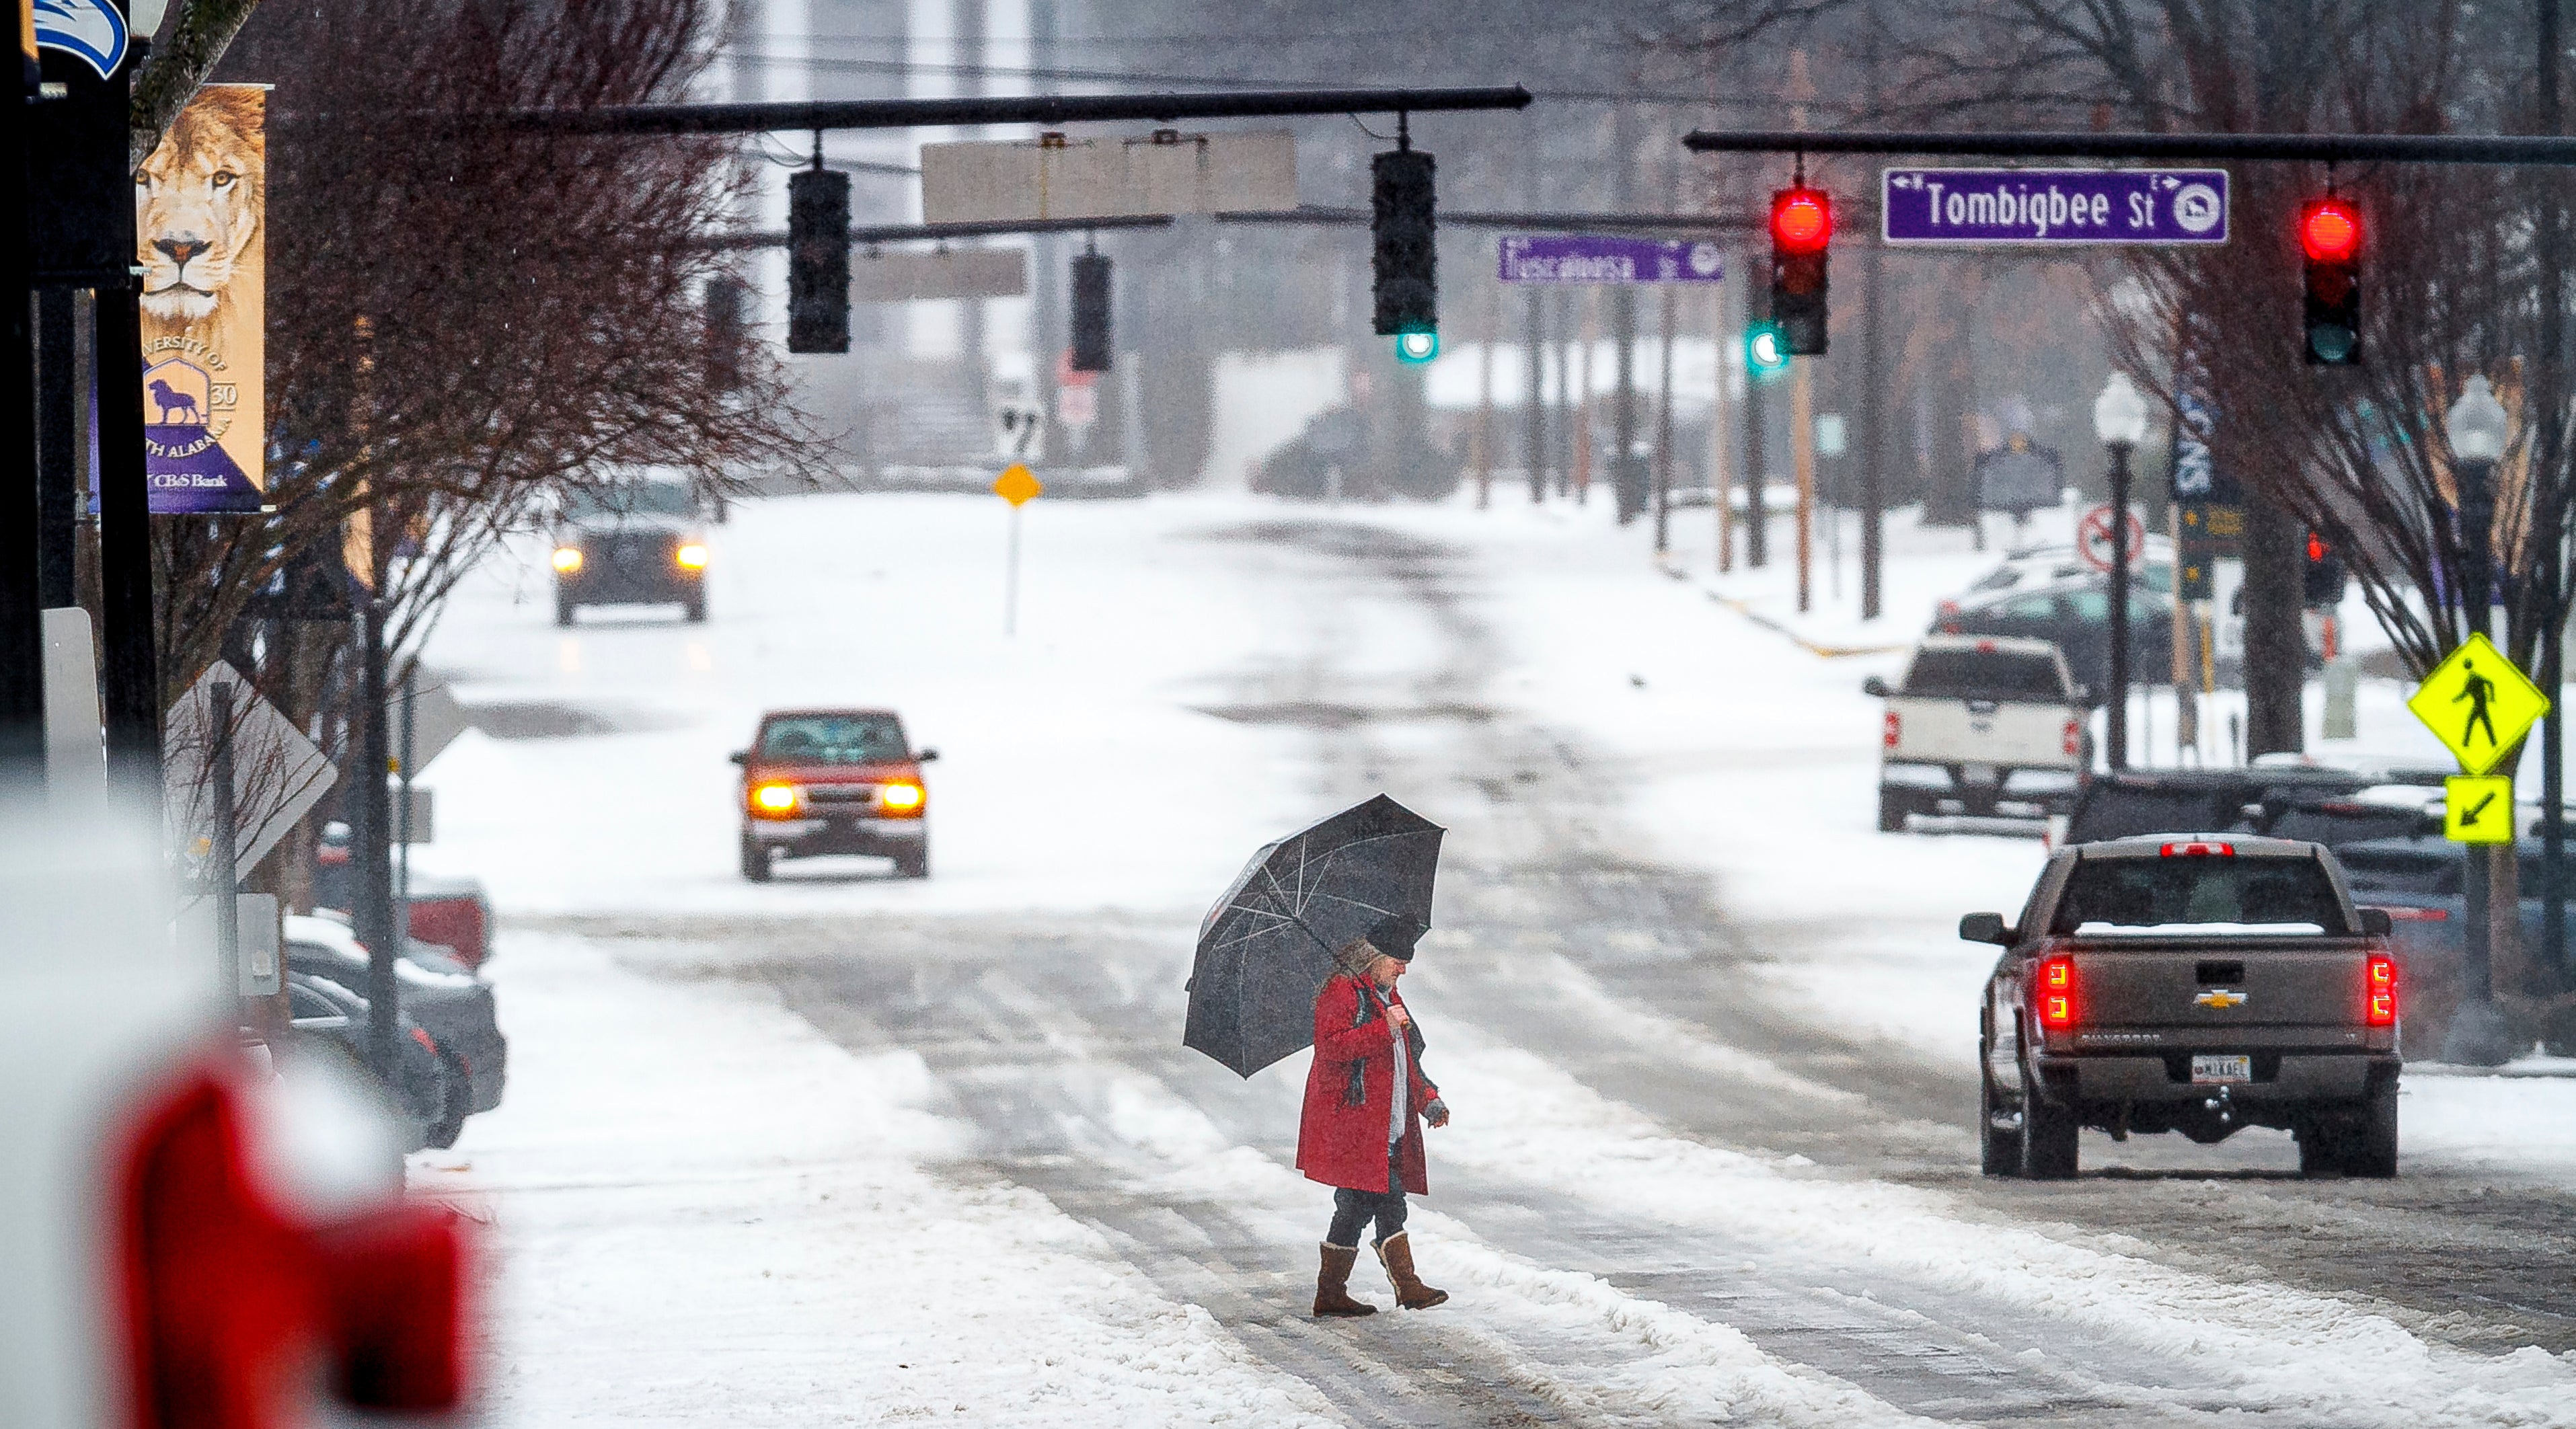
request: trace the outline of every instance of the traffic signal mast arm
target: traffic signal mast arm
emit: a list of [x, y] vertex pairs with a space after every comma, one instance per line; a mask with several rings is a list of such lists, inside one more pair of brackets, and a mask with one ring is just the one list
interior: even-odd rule
[[1399, 112], [1417, 113], [1525, 108], [1533, 96], [1515, 84], [1507, 87], [1251, 91], [1125, 95], [1050, 95], [837, 101], [613, 106], [580, 110], [508, 110], [466, 115], [422, 116], [431, 122], [545, 133], [661, 135], [778, 132], [1016, 124], [1056, 125], [1085, 122], [1150, 121]]
[[2576, 136], [2353, 134], [2182, 134], [2143, 132], [2022, 131], [1971, 133], [1923, 131], [1843, 132], [1762, 130], [1725, 132], [1693, 131], [1681, 141], [1693, 152], [1891, 155], [1954, 157], [2146, 159], [2341, 162], [2386, 161], [2446, 165], [2511, 165], [2576, 166]]

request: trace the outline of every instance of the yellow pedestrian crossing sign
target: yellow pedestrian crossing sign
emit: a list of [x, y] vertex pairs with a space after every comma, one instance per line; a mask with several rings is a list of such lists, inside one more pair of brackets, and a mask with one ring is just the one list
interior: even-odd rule
[[2550, 700], [2485, 635], [2472, 635], [2427, 676], [2407, 702], [2409, 708], [2457, 758], [2465, 772], [2476, 776], [2491, 772], [2550, 708]]
[[2446, 780], [2444, 832], [2447, 839], [2466, 844], [2502, 844], [2514, 841], [2516, 814], [2511, 778], [2503, 776], [2454, 776]]

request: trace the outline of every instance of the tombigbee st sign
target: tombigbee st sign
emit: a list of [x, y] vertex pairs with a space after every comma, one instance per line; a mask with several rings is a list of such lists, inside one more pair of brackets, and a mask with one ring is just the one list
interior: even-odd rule
[[2013, 245], [2224, 244], [2228, 235], [2228, 173], [2219, 169], [2007, 169], [1893, 168], [1882, 171], [1882, 237], [1889, 244]]

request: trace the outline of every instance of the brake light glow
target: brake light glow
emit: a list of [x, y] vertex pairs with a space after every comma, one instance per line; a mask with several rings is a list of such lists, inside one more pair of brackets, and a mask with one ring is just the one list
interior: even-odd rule
[[1884, 747], [1891, 750], [1895, 749], [1900, 745], [1902, 737], [1902, 721], [1898, 712], [1891, 710], [1884, 715], [1882, 740]]
[[2037, 1009], [2042, 1026], [2051, 1029], [2066, 1029], [2075, 1026], [2079, 1013], [2077, 975], [2071, 957], [2059, 956], [2046, 959], [2041, 963], [2037, 978]]
[[2082, 723], [2076, 718], [2070, 717], [2065, 722], [2062, 733], [2062, 753], [2069, 757], [2079, 756], [2082, 751]]
[[880, 795], [881, 806], [887, 811], [900, 813], [920, 810], [925, 800], [925, 792], [920, 785], [911, 783], [890, 783], [882, 787]]
[[749, 801], [755, 812], [772, 815], [782, 815], [794, 812], [798, 803], [798, 794], [794, 785], [785, 783], [765, 783], [753, 787]]
[[2160, 853], [2161, 857], [2232, 857], [2236, 853], [2232, 844], [2221, 842], [2195, 842], [2167, 843], [2161, 846]]
[[2368, 958], [2365, 1024], [2371, 1027], [2393, 1026], [2397, 1022], [2398, 1004], [2395, 961], [2391, 956], [2375, 954]]

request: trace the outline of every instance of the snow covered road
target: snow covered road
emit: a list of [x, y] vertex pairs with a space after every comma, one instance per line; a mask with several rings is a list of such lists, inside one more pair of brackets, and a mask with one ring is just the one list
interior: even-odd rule
[[[504, 1245], [501, 1422], [702, 1422], [730, 1401], [760, 1423], [882, 1422], [943, 1412], [976, 1423], [1985, 1423], [2576, 1424], [2575, 1201], [2549, 1155], [2418, 1156], [2395, 1183], [2297, 1180], [2285, 1140], [2085, 1148], [2101, 1172], [2065, 1186], [1986, 1182], [1973, 1169], [1974, 1067], [1960, 1045], [1986, 959], [1939, 937], [1958, 912], [2017, 899], [2038, 859], [2027, 843], [1877, 836], [1864, 813], [1871, 718], [1849, 664], [1827, 665], [1639, 567], [1603, 570], [1604, 534], [1519, 512], [1326, 513], [1198, 500], [1038, 511], [1077, 542], [1033, 547], [1031, 649], [1002, 647], [981, 628], [978, 507], [941, 499], [805, 498], [748, 507], [719, 548], [736, 569], [704, 630], [639, 619], [558, 636], [497, 579], [467, 597], [434, 654], [473, 699], [593, 714], [602, 733], [468, 742], [435, 770], [449, 859], [494, 882], [507, 928], [497, 971], [515, 1044], [513, 1100], [424, 1176], [490, 1208]], [[1326, 1196], [1289, 1170], [1302, 1056], [1245, 1082], [1178, 1046], [1182, 985], [1199, 907], [1259, 839], [1382, 788], [1450, 826], [1439, 916], [1408, 989], [1458, 1121], [1431, 1141], [1434, 1193], [1415, 1213], [1424, 1274], [1457, 1297], [1439, 1311], [1319, 1325], [1303, 1316]], [[913, 887], [856, 864], [755, 890], [730, 881], [723, 755], [762, 703], [888, 698], [950, 759], [933, 770], [940, 877]], [[822, 617], [814, 594], [865, 578], [795, 557], [895, 530], [870, 549], [899, 595]], [[2478, 1079], [2408, 1103], [2409, 1144], [2441, 1144], [2419, 1108], [2478, 1125], [2526, 1090]]]

